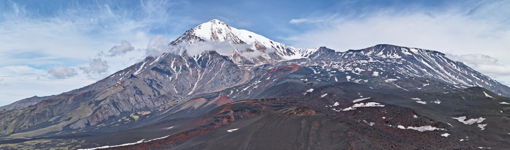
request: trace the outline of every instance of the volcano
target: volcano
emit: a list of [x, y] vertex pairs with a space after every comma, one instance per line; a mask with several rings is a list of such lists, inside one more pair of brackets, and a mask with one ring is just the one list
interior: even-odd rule
[[375, 45], [364, 49], [341, 52], [325, 47], [310, 49], [296, 48], [279, 43], [249, 31], [232, 27], [218, 20], [211, 20], [187, 31], [181, 36], [168, 44], [168, 49], [175, 50], [156, 56], [148, 56], [142, 61], [117, 72], [91, 85], [53, 96], [28, 98], [4, 107], [0, 115], [0, 149], [38, 148], [43, 149], [58, 148], [73, 149], [322, 149], [507, 149], [510, 145], [510, 88], [460, 62], [454, 61], [438, 51], [384, 44]]

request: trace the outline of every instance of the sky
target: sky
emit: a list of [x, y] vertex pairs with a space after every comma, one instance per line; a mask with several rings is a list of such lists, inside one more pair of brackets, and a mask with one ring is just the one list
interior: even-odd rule
[[155, 41], [164, 41], [159, 43], [164, 45], [195, 26], [216, 18], [236, 28], [248, 30], [264, 36], [275, 41], [299, 48], [315, 48], [323, 46], [340, 51], [370, 47], [379, 44], [389, 44], [440, 51], [453, 60], [460, 61], [502, 83], [510, 85], [510, 46], [510, 1], [451, 0], [447, 1], [437, 0], [330, 0], [282, 0], [278, 1], [262, 0], [220, 0], [214, 1], [202, 0], [20, 0], [2, 0], [0, 4], [0, 107], [27, 97], [55, 95], [91, 84], [115, 72], [142, 60], [148, 55]]

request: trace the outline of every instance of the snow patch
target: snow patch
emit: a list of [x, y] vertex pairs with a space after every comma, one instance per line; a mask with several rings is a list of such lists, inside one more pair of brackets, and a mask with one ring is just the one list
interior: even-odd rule
[[510, 103], [506, 102], [499, 102], [499, 104], [503, 104], [510, 105]]
[[428, 131], [441, 130], [446, 130], [442, 128], [438, 128], [430, 126], [431, 125], [417, 127], [409, 126], [407, 128], [403, 127], [405, 126], [399, 125], [396, 127], [400, 129], [405, 129], [416, 130], [420, 132]]
[[413, 100], [415, 100], [418, 101], [422, 99], [418, 98], [411, 98]]
[[233, 132], [238, 130], [240, 128], [233, 128], [235, 129], [230, 129], [226, 131], [228, 132]]
[[494, 98], [488, 94], [484, 91], [483, 90], [484, 95], [489, 98]]
[[141, 72], [143, 68], [146, 63], [146, 61], [144, 62], [143, 63], [138, 70], [134, 73], [133, 73], [135, 76], [139, 74], [140, 72], [140, 70]]
[[323, 98], [329, 94], [327, 93], [326, 93], [322, 95], [321, 94], [321, 98]]
[[375, 125], [375, 123], [373, 122], [368, 122], [365, 120], [362, 121], [371, 126]]
[[[80, 150], [92, 150], [101, 149], [105, 149], [119, 147], [127, 146], [132, 145], [138, 144], [143, 142], [145, 140], [143, 139], [136, 142], [130, 143], [128, 143], [117, 145], [109, 145], [98, 147], [93, 148], [81, 149], [77, 149]], [[168, 137], [167, 135], [165, 138]]]
[[426, 101], [416, 101], [416, 103], [424, 104], [428, 104], [427, 103]]
[[412, 55], [411, 52], [410, 54], [406, 48], [401, 48], [403, 54], [408, 55]]
[[441, 134], [441, 136], [446, 137], [447, 137], [451, 134], [447, 133], [443, 133], [445, 134]]
[[437, 99], [438, 100], [434, 101], [434, 103], [439, 104], [441, 103], [441, 101]]
[[302, 94], [305, 95], [307, 94], [305, 93], [313, 92], [314, 89], [312, 88], [313, 89], [309, 89], [304, 93]]
[[410, 48], [410, 51], [416, 54], [418, 54], [418, 50], [414, 49], [415, 48]]
[[427, 103], [426, 101], [421, 101], [421, 99], [419, 98], [411, 98], [411, 99], [416, 101], [416, 103], [424, 104], [428, 104]]
[[384, 81], [389, 83], [392, 82], [399, 80], [397, 79], [387, 79]]
[[474, 118], [468, 120], [464, 120], [466, 119], [466, 116], [463, 116], [459, 117], [451, 117], [454, 119], [458, 120], [458, 121], [463, 123], [466, 124], [471, 125], [475, 123], [482, 123], [486, 118], [481, 117], [476, 119]]
[[486, 128], [487, 124], [478, 124], [478, 126], [480, 129], [481, 130], [485, 130], [485, 126]]
[[374, 70], [372, 76], [379, 76], [379, 72], [375, 71]]
[[361, 98], [353, 100], [353, 104], [354, 103], [360, 102], [371, 98], [369, 97], [365, 98]]
[[415, 130], [422, 132], [427, 131], [440, 130], [444, 130], [446, 129], [433, 127], [429, 125], [426, 126], [414, 127], [410, 126], [406, 129], [410, 129]]
[[358, 103], [353, 105], [353, 106], [338, 110], [334, 109], [332, 109], [338, 112], [342, 111], [346, 111], [355, 110], [356, 108], [365, 107], [382, 107], [386, 106], [376, 102], [368, 102], [366, 103]]

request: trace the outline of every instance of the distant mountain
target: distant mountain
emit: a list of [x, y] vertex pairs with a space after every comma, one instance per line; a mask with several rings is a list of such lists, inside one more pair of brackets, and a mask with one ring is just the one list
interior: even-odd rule
[[41, 97], [35, 96], [33, 97], [32, 97], [20, 100], [15, 102], [8, 105], [2, 106], [0, 108], [0, 112], [9, 111], [9, 110], [18, 109], [22, 109], [32, 105], [34, 105], [43, 100], [47, 99], [52, 96], [45, 96]]
[[[389, 79], [394, 79], [398, 80], [406, 78], [428, 78], [447, 83], [459, 88], [464, 88], [476, 86], [483, 87], [500, 95], [506, 96], [510, 96], [510, 88], [483, 74], [472, 69], [461, 62], [454, 61], [446, 57], [443, 53], [435, 51], [422, 49], [397, 46], [384, 44], [380, 44], [375, 46], [359, 50], [351, 50], [344, 52], [336, 52], [328, 48], [322, 47], [315, 53], [310, 56], [310, 59], [316, 61], [329, 61], [335, 63], [327, 64], [319, 64], [327, 68], [336, 69], [343, 72], [349, 72], [355, 76], [362, 75], [382, 76]], [[357, 79], [351, 78], [352, 82]]]
[[[383, 44], [363, 49], [340, 52], [324, 47], [313, 49], [293, 48], [248, 31], [234, 28], [218, 20], [212, 20], [187, 31], [180, 37], [168, 44], [169, 48], [176, 51], [153, 57], [149, 56], [142, 61], [115, 73], [91, 85], [53, 96], [20, 101], [5, 108], [13, 108], [0, 113], [0, 149], [15, 149], [28, 146], [42, 147], [91, 148], [146, 149], [150, 148], [171, 149], [265, 149], [331, 149], [340, 147], [362, 149], [471, 149], [479, 147], [509, 147], [510, 119], [510, 98], [510, 88], [474, 70], [460, 62], [452, 61], [440, 52], [422, 49]], [[228, 47], [217, 46], [218, 42]]]

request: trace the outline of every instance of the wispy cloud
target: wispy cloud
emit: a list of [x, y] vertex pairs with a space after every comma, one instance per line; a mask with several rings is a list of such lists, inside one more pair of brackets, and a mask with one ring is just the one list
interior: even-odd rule
[[325, 21], [323, 19], [313, 18], [301, 18], [299, 19], [291, 19], [289, 22], [289, 23], [294, 24], [309, 23], [317, 23]]
[[[27, 53], [36, 52], [41, 55], [38, 56], [40, 62], [53, 66], [51, 59], [72, 59], [82, 61], [74, 63], [86, 63], [88, 59], [101, 51], [109, 51], [111, 56], [117, 56], [124, 52], [130, 51], [137, 48], [145, 48], [151, 37], [156, 35], [152, 31], [165, 30], [174, 18], [170, 14], [171, 8], [174, 3], [173, 1], [138, 1], [138, 7], [121, 7], [111, 1], [102, 1], [102, 3], [84, 5], [71, 3], [69, 6], [58, 9], [52, 12], [51, 15], [44, 15], [37, 10], [29, 9], [12, 2], [4, 2], [6, 8], [0, 11], [0, 43], [3, 47], [0, 50], [0, 66], [15, 64], [20, 64], [16, 59], [8, 56], [20, 53]], [[120, 40], [123, 40], [122, 45], [117, 45]]]
[[[9, 1], [0, 1], [0, 46], [0, 69], [0, 75], [3, 80], [3, 85], [9, 85], [9, 89], [0, 89], [1, 106], [7, 101], [13, 101], [28, 97], [34, 94], [43, 95], [57, 94], [90, 84], [101, 78], [110, 70], [120, 70], [146, 57], [144, 50], [152, 36], [170, 31], [172, 24], [180, 23], [171, 20], [180, 19], [175, 15], [171, 15], [173, 6], [179, 2], [162, 0], [140, 1], [102, 1], [95, 2], [89, 1], [62, 1], [56, 2], [51, 5], [28, 5], [39, 2]], [[106, 55], [99, 55], [104, 51]], [[25, 92], [15, 92], [16, 90]]]

